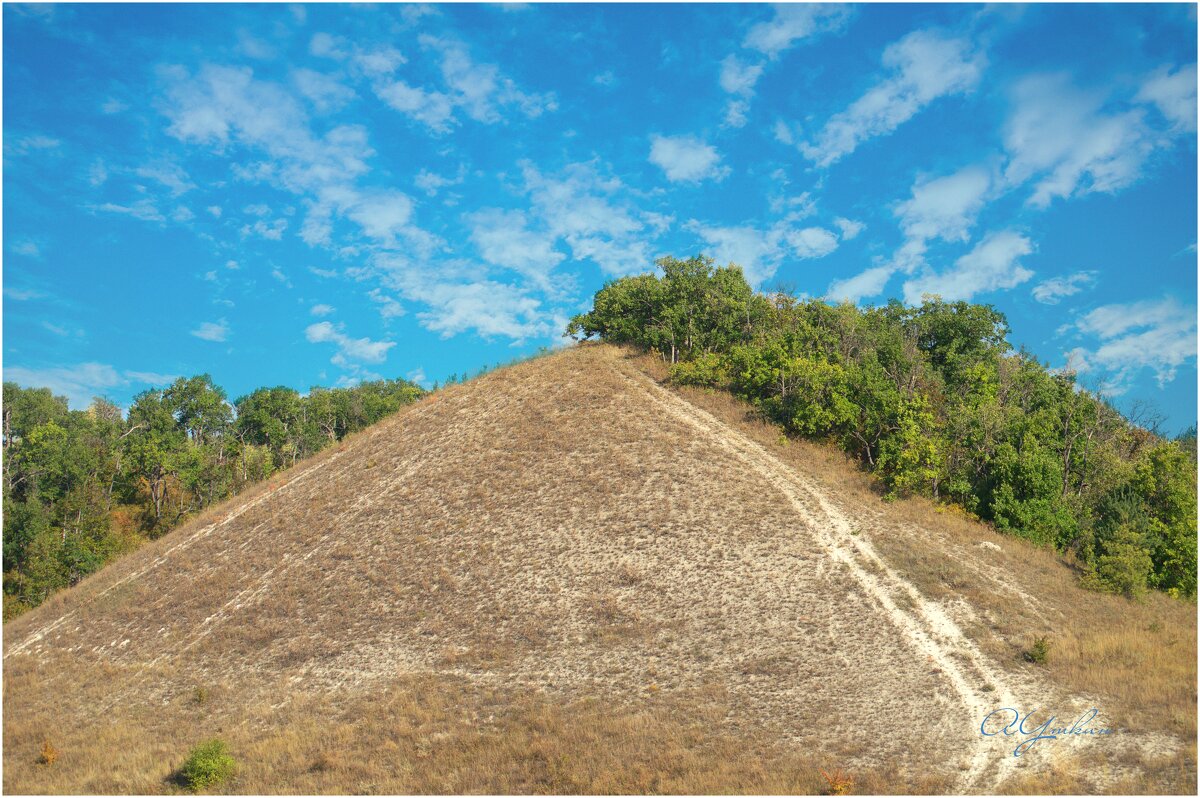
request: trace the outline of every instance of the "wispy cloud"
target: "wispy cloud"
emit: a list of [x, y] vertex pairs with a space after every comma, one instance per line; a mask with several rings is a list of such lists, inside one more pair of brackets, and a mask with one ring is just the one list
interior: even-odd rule
[[967, 38], [952, 36], [937, 30], [918, 30], [890, 45], [884, 50], [882, 63], [890, 72], [844, 111], [831, 116], [812, 141], [800, 143], [801, 152], [818, 166], [827, 167], [852, 152], [866, 140], [890, 133], [936, 99], [969, 91], [977, 85], [985, 65], [983, 53]]
[[223, 319], [217, 322], [206, 322], [202, 323], [195, 329], [191, 331], [191, 335], [200, 339], [213, 342], [222, 342], [226, 341], [230, 331], [226, 321]]
[[1078, 347], [1068, 353], [1068, 362], [1079, 373], [1100, 373], [1105, 381], [1101, 391], [1114, 396], [1127, 392], [1142, 369], [1152, 370], [1160, 387], [1173, 380], [1179, 367], [1197, 357], [1196, 309], [1182, 306], [1176, 299], [1168, 297], [1163, 299], [1105, 305], [1098, 307], [1079, 318], [1074, 327], [1079, 333], [1098, 339], [1098, 344], [1091, 347]]
[[775, 58], [801, 40], [820, 33], [838, 30], [848, 22], [852, 12], [850, 6], [834, 4], [781, 4], [772, 6], [773, 15], [771, 19], [754, 25], [748, 31], [743, 42], [744, 47], [757, 51], [768, 57]]
[[1020, 258], [1033, 253], [1033, 244], [1027, 237], [1012, 231], [1004, 231], [988, 236], [969, 252], [956, 260], [954, 266], [940, 273], [931, 272], [905, 282], [903, 289], [905, 301], [911, 304], [919, 304], [923, 295], [929, 294], [941, 296], [945, 301], [972, 300], [977, 294], [1014, 287], [1031, 279], [1034, 273], [1021, 265]]
[[1043, 281], [1034, 287], [1031, 292], [1034, 299], [1043, 304], [1055, 305], [1060, 303], [1063, 299], [1077, 294], [1096, 283], [1098, 272], [1091, 270], [1087, 270]]
[[373, 363], [383, 363], [386, 359], [388, 350], [395, 346], [395, 342], [387, 341], [374, 341], [369, 338], [353, 338], [343, 333], [342, 326], [325, 321], [309, 325], [305, 331], [306, 339], [312, 343], [334, 343], [338, 349], [331, 361], [338, 365], [344, 365], [351, 361]]
[[1107, 110], [1105, 92], [1080, 90], [1063, 74], [1033, 76], [1019, 81], [1013, 92], [1014, 110], [1005, 127], [1005, 147], [1010, 159], [1004, 173], [1010, 184], [1019, 185], [1031, 180], [1035, 183], [1028, 204], [1044, 209], [1056, 198], [1064, 198], [1096, 192], [1113, 192], [1137, 182], [1149, 156], [1157, 145], [1158, 138], [1147, 125], [1143, 109]]
[[130, 386], [150, 385], [163, 386], [177, 379], [175, 375], [132, 370], [120, 371], [111, 365], [95, 362], [86, 362], [67, 367], [30, 368], [19, 366], [5, 366], [4, 379], [28, 387], [48, 387], [54, 395], [67, 397], [71, 409], [83, 409], [89, 406], [94, 398], [111, 396], [115, 391], [126, 389]]

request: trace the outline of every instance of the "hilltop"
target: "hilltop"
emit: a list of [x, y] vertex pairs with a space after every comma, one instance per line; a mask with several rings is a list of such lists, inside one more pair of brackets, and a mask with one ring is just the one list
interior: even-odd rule
[[[1085, 591], [1057, 556], [922, 500], [883, 502], [867, 479], [831, 450], [785, 439], [725, 394], [664, 388], [652, 360], [609, 345], [582, 345], [433, 393], [123, 558], [4, 626], [4, 788], [6, 792], [157, 792], [174, 789], [169, 779], [191, 746], [217, 735], [227, 740], [241, 767], [228, 789], [238, 792], [811, 792], [829, 787], [820, 771], [841, 771], [864, 791], [1195, 791], [1195, 606], [1152, 593], [1141, 603]], [[1116, 727], [1114, 736], [1039, 741], [1023, 758], [1011, 755], [1020, 738], [980, 735], [983, 717], [1002, 706], [1054, 714], [1066, 724], [1096, 706], [1096, 727]], [[1038, 637], [1050, 641], [1044, 664], [1026, 661]], [[51, 766], [36, 761], [46, 740], [62, 753]]]

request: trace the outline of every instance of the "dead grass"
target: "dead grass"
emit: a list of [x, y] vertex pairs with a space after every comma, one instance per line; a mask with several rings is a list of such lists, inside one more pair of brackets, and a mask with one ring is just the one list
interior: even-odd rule
[[[766, 446], [780, 459], [818, 480], [841, 501], [858, 506], [878, 548], [923, 594], [970, 607], [974, 617], [966, 619], [984, 650], [1000, 662], [1020, 669], [1022, 654], [1036, 637], [1047, 636], [1052, 650], [1040, 674], [1065, 692], [1092, 696], [1111, 723], [1132, 733], [1162, 733], [1184, 742], [1178, 750], [1164, 756], [1150, 748], [1145, 756], [1118, 767], [1107, 761], [1095, 762], [1097, 770], [1113, 772], [1107, 791], [1139, 793], [1192, 793], [1196, 788], [1197, 646], [1195, 604], [1152, 593], [1141, 602], [1081, 589], [1074, 564], [1054, 552], [997, 532], [958, 508], [919, 498], [884, 500], [881, 484], [834, 447], [780, 438], [779, 427], [761, 419], [752, 406], [724, 392], [677, 386], [674, 391]], [[1007, 788], [1010, 792], [1039, 794], [1087, 791], [1090, 775], [1087, 765], [1057, 768], [1045, 776], [1025, 776]], [[637, 366], [660, 382], [668, 383], [668, 368], [655, 356], [630, 354]], [[998, 552], [979, 546], [984, 542], [1000, 547]]]

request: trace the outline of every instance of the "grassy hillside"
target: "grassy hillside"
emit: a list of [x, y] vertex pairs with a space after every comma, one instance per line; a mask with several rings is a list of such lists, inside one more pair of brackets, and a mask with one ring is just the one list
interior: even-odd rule
[[1137, 597], [1152, 586], [1180, 598], [1195, 598], [1197, 581], [1197, 476], [1195, 434], [1170, 441], [1124, 418], [1102, 398], [1079, 388], [1072, 373], [1052, 371], [1024, 351], [1013, 352], [1006, 318], [990, 306], [928, 299], [917, 309], [895, 302], [869, 309], [753, 292], [736, 266], [713, 268], [713, 260], [698, 256], [685, 261], [661, 258], [662, 278], [649, 274], [612, 281], [596, 294], [593, 310], [571, 320], [569, 334], [635, 345], [660, 353], [677, 383], [726, 388], [796, 435], [835, 443], [881, 479], [891, 495], [921, 495], [952, 502], [1010, 534], [1068, 553], [1084, 567], [1087, 586]]
[[[1189, 606], [1156, 594], [1139, 603], [1083, 590], [1057, 556], [919, 498], [883, 501], [861, 471], [828, 450], [785, 439], [726, 393], [671, 393], [646, 373], [659, 365], [606, 346], [582, 346], [437, 392], [206, 513], [4, 625], [4, 787], [7, 792], [155, 792], [176, 790], [175, 773], [194, 745], [223, 738], [239, 767], [221, 792], [813, 792], [852, 780], [854, 791], [1195, 791], [1195, 624]], [[1047, 742], [1017, 761], [1009, 741], [979, 735], [981, 709], [1009, 704], [1074, 717], [1093, 705], [1122, 732], [1109, 740]], [[1049, 657], [1039, 665], [1022, 656], [1039, 636], [1049, 637]]]

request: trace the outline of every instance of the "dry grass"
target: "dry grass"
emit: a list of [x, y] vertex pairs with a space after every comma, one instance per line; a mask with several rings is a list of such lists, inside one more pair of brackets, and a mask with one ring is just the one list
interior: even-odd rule
[[[1169, 735], [1181, 744], [1167, 753], [1152, 743], [1138, 756], [1097, 756], [1095, 761], [1055, 767], [1042, 774], [1025, 776], [1008, 785], [1009, 792], [1044, 794], [1086, 792], [1097, 773], [1105, 774], [1106, 791], [1118, 793], [1193, 793], [1196, 786], [1197, 634], [1196, 605], [1155, 593], [1140, 601], [1080, 589], [1078, 571], [1068, 559], [1023, 540], [999, 533], [957, 508], [918, 498], [885, 501], [881, 484], [834, 447], [780, 437], [778, 426], [762, 420], [752, 406], [725, 392], [683, 387], [675, 389], [680, 395], [766, 446], [771, 446], [775, 456], [816, 479], [841, 500], [857, 505], [869, 523], [874, 541], [891, 565], [927, 594], [962, 612], [959, 622], [974, 630], [975, 641], [998, 662], [1057, 686], [1063, 693], [1092, 697], [1109, 723], [1132, 734]], [[1024, 664], [1022, 654], [1040, 636], [1047, 637], [1051, 647], [1045, 667]], [[659, 358], [646, 355], [633, 357], [640, 369], [666, 383], [669, 371]]]
[[[713, 441], [661, 413], [610, 347], [581, 347], [449, 387], [120, 561], [4, 627], [4, 789], [8, 792], [161, 792], [191, 746], [219, 735], [240, 762], [233, 792], [577, 792], [806, 793], [833, 789], [820, 770], [852, 781], [855, 792], [944, 792], [954, 787], [971, 734], [948, 695], [945, 677], [920, 659], [879, 609], [819, 548], [807, 521]], [[688, 392], [687, 396], [812, 477], [862, 518], [876, 547], [926, 595], [940, 599], [978, 644], [1014, 678], [1048, 681], [1065, 696], [1094, 695], [1130, 729], [1186, 739], [1194, 733], [1194, 621], [1158, 598], [1141, 605], [1080, 591], [1056, 559], [918, 501], [882, 504], [867, 480], [835, 453], [795, 441], [781, 446], [777, 429], [746, 419], [746, 409], [725, 395]], [[1114, 753], [1102, 786], [1186, 790], [1195, 783], [1194, 746], [1159, 758]], [[1043, 766], [1028, 784], [1097, 785], [1093, 774], [1065, 770], [1068, 763]], [[1036, 671], [1018, 658], [1032, 633], [1051, 637], [1051, 660]], [[61, 753], [53, 768], [36, 764], [46, 739]], [[1004, 551], [980, 553], [980, 540], [995, 541]]]

